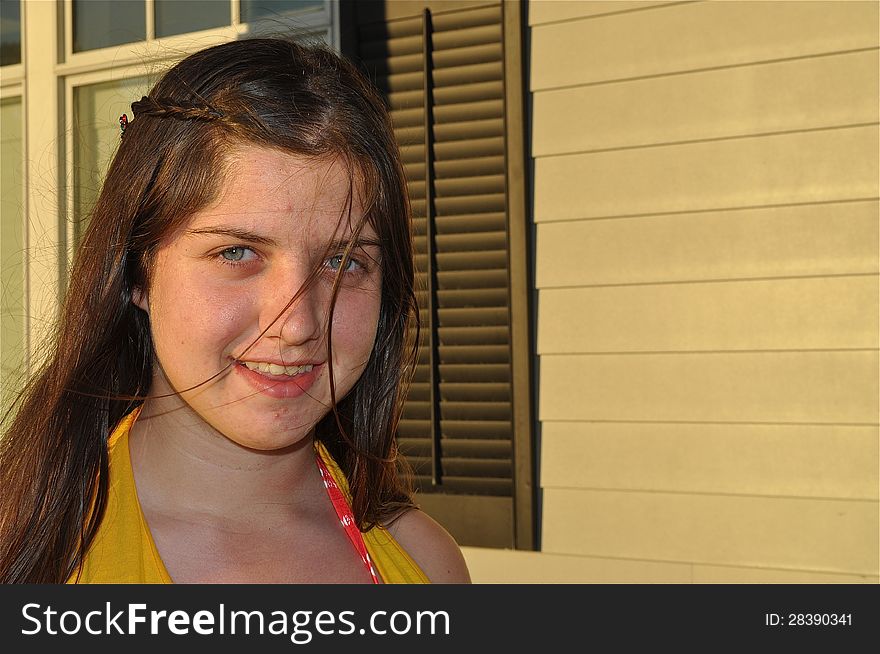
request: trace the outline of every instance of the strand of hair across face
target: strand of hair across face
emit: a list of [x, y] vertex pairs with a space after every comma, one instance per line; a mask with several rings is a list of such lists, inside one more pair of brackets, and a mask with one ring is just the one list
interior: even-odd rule
[[191, 119], [211, 121], [224, 119], [224, 114], [211, 106], [175, 101], [168, 98], [152, 98], [144, 95], [140, 100], [132, 103], [131, 107], [135, 116], [144, 116], [167, 117], [184, 120]]

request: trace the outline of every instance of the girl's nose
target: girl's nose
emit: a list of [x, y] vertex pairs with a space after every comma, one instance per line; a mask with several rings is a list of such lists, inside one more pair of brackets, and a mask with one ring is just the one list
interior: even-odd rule
[[276, 336], [287, 346], [302, 345], [319, 339], [324, 312], [323, 301], [318, 290], [319, 281], [308, 283], [307, 276], [298, 275], [298, 280], [292, 285], [289, 279], [270, 282], [278, 287], [270, 290], [269, 295], [277, 299], [267, 307], [267, 321], [273, 323], [265, 335]]
[[298, 345], [317, 340], [320, 335], [320, 317], [309, 299], [310, 294], [307, 292], [295, 301], [293, 305], [280, 320], [280, 338], [287, 345]]

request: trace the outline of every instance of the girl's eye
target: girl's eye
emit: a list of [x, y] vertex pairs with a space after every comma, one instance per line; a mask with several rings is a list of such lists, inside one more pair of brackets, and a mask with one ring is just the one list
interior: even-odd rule
[[226, 249], [220, 252], [220, 256], [226, 261], [233, 263], [238, 263], [243, 261], [252, 259], [255, 255], [251, 249], [241, 246], [234, 246]]
[[[330, 269], [334, 271], [339, 271], [341, 265], [344, 258], [344, 255], [336, 255], [328, 260], [327, 264]], [[354, 272], [362, 267], [354, 258], [349, 258], [347, 262], [346, 267], [342, 272]]]

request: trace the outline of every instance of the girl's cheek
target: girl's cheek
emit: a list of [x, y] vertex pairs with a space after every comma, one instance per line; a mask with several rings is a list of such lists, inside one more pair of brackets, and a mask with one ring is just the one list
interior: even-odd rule
[[369, 352], [373, 347], [376, 334], [379, 311], [379, 301], [378, 296], [363, 295], [357, 302], [341, 303], [334, 312], [333, 324], [334, 340], [347, 342], [352, 349]]
[[241, 323], [247, 319], [252, 311], [252, 302], [246, 293], [239, 292], [234, 294], [216, 295], [210, 298], [205, 298], [205, 305], [204, 318], [209, 324], [213, 324], [219, 327], [236, 325]]
[[370, 291], [359, 293], [344, 293], [338, 298], [334, 312], [333, 329], [349, 327], [351, 322], [361, 328], [367, 327], [367, 322], [371, 323], [378, 319], [378, 315], [380, 300], [379, 294]]
[[176, 332], [176, 341], [181, 342], [236, 336], [230, 332], [242, 328], [252, 310], [253, 302], [251, 293], [242, 289], [234, 289], [222, 284], [208, 284], [196, 278], [188, 278], [182, 275], [176, 279], [177, 283], [169, 286], [174, 291], [171, 295], [165, 294], [159, 300], [158, 311], [151, 317], [162, 325], [153, 324], [164, 332]]

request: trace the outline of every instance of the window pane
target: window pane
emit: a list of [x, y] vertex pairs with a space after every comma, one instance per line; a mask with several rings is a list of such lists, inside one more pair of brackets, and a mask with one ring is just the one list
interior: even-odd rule
[[0, 66], [21, 63], [21, 8], [19, 0], [0, 0]]
[[269, 19], [288, 15], [292, 12], [321, 8], [325, 5], [323, 0], [241, 0], [240, 7], [240, 22], [249, 22], [261, 19]]
[[133, 117], [130, 105], [148, 92], [153, 80], [147, 77], [137, 77], [74, 88], [74, 213], [75, 229], [74, 239], [77, 243], [96, 200], [109, 163], [120, 142], [119, 116], [125, 112], [131, 121]]
[[12, 98], [0, 102], [0, 196], [0, 421], [10, 405], [24, 378], [25, 344], [24, 336], [25, 316], [24, 272], [24, 189], [22, 165], [22, 103], [20, 98]]
[[155, 0], [155, 33], [157, 37], [167, 36], [202, 30], [229, 25], [231, 21], [231, 12], [229, 0]]
[[75, 52], [146, 40], [145, 0], [73, 0], [73, 48]]

